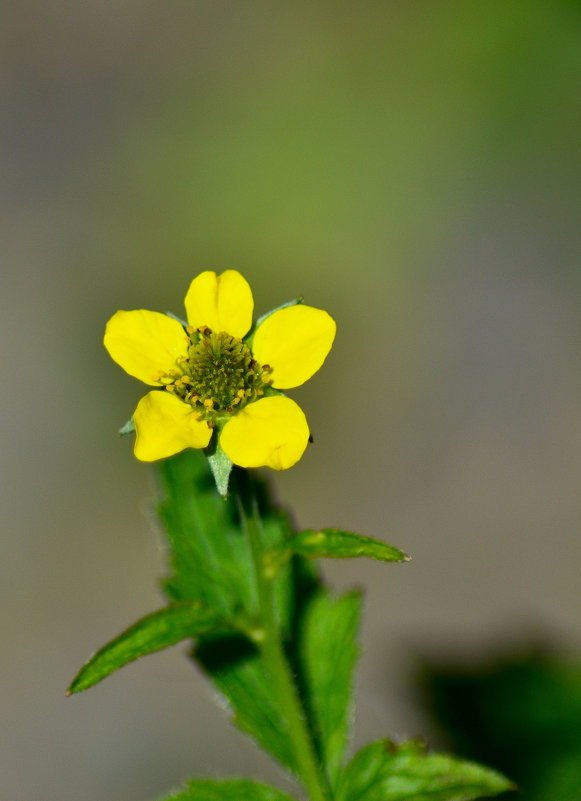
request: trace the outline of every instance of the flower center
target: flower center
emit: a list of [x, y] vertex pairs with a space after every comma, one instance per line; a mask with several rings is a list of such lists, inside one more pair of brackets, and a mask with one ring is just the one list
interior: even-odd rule
[[187, 327], [188, 342], [187, 357], [180, 357], [174, 370], [160, 376], [159, 380], [170, 391], [199, 412], [199, 417], [208, 421], [212, 427], [217, 419], [240, 409], [264, 395], [264, 390], [270, 383], [271, 368], [267, 365], [259, 365], [253, 357], [249, 347], [240, 340], [224, 332], [215, 332], [206, 327], [195, 329]]

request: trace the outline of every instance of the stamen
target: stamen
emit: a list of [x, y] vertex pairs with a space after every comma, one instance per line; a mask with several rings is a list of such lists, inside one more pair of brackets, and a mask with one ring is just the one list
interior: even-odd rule
[[224, 332], [214, 332], [206, 326], [195, 327], [187, 326], [187, 356], [177, 357], [174, 368], [165, 373], [161, 371], [154, 379], [161, 384], [198, 412], [198, 417], [214, 426], [220, 415], [233, 413], [265, 394], [265, 387], [271, 383], [269, 365], [258, 365], [249, 348], [244, 342]]

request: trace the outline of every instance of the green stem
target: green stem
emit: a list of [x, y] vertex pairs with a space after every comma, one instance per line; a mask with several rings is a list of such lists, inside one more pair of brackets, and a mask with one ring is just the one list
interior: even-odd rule
[[265, 569], [265, 556], [266, 552], [257, 507], [256, 498], [252, 496], [252, 512], [248, 517], [245, 513], [242, 499], [239, 494], [237, 498], [243, 527], [247, 534], [254, 565], [260, 616], [262, 620], [264, 636], [260, 644], [271, 677], [277, 691], [277, 696], [293, 747], [296, 762], [302, 781], [311, 801], [329, 801], [330, 795], [327, 782], [319, 764], [289, 664], [285, 655], [276, 620], [274, 592], [274, 580]]

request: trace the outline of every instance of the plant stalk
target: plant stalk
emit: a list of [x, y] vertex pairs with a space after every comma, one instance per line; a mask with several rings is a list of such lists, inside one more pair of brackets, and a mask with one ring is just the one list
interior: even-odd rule
[[241, 497], [238, 494], [237, 499], [243, 527], [248, 538], [254, 566], [260, 615], [264, 630], [264, 636], [260, 644], [272, 679], [277, 689], [278, 699], [294, 750], [295, 759], [302, 781], [311, 801], [330, 801], [330, 793], [327, 782], [316, 755], [301, 703], [288, 661], [285, 654], [276, 620], [274, 590], [274, 579], [265, 571], [265, 559], [266, 551], [257, 506], [256, 498], [252, 496], [252, 510], [250, 515], [246, 515]]

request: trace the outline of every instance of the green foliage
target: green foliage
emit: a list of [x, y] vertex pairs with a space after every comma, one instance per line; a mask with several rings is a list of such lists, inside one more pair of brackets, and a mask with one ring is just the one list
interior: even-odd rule
[[300, 645], [306, 703], [322, 761], [325, 765], [332, 787], [335, 783], [343, 762], [352, 716], [352, 699], [355, 667], [359, 651], [357, 640], [361, 614], [361, 594], [355, 591], [336, 599], [326, 592], [319, 592], [306, 608]]
[[158, 801], [292, 801], [291, 797], [270, 786], [243, 779], [225, 781], [195, 780], [188, 782], [186, 789], [174, 795], [166, 796]]
[[[467, 801], [511, 788], [502, 776], [479, 766], [440, 755], [429, 755], [415, 742], [397, 746], [387, 741], [372, 744], [358, 753], [346, 768], [344, 764], [352, 716], [354, 673], [359, 650], [357, 642], [362, 602], [357, 591], [334, 597], [322, 583], [312, 558], [366, 556], [384, 561], [406, 561], [405, 553], [384, 543], [337, 529], [307, 530], [294, 536], [288, 517], [272, 503], [265, 483], [246, 471], [222, 463], [218, 452], [212, 464], [201, 451], [188, 450], [159, 463], [162, 499], [158, 510], [170, 544], [170, 574], [162, 583], [171, 605], [144, 618], [99, 651], [81, 670], [69, 688], [71, 694], [87, 688], [134, 659], [188, 638], [196, 641], [191, 655], [215, 684], [229, 706], [235, 723], [301, 781], [311, 801]], [[270, 787], [245, 780], [225, 781], [195, 780], [165, 801], [290, 801], [289, 797]], [[216, 491], [215, 477], [219, 488], [229, 481], [229, 494], [226, 498]]]
[[425, 665], [423, 680], [433, 714], [455, 749], [473, 759], [493, 764], [511, 776], [519, 786], [524, 801], [581, 800], [581, 664], [569, 663], [550, 656], [543, 650], [536, 649], [524, 654], [499, 657], [496, 661], [470, 667]]
[[180, 641], [212, 631], [228, 628], [214, 610], [208, 608], [199, 602], [180, 602], [150, 614], [140, 620], [102, 648], [82, 667], [67, 691], [68, 695], [82, 691], [94, 685], [116, 670], [144, 655], [158, 651], [175, 644]]
[[268, 672], [265, 660], [259, 649], [246, 638], [202, 638], [195, 654], [198, 663], [213, 680], [230, 707], [235, 724], [252, 737], [268, 752], [292, 772], [297, 773], [297, 767], [287, 726], [277, 702], [277, 695]]
[[[242, 609], [249, 617], [257, 614], [257, 604], [254, 569], [247, 539], [241, 526], [236, 496], [256, 498], [266, 541], [271, 549], [281, 545], [290, 535], [290, 524], [285, 515], [269, 506], [264, 484], [237, 467], [232, 471], [230, 496], [226, 499], [217, 494], [206, 457], [201, 451], [187, 450], [159, 463], [163, 498], [158, 510], [170, 543], [170, 562], [173, 574], [164, 582], [164, 589], [171, 600], [200, 600], [227, 616], [236, 616]], [[277, 585], [279, 607], [282, 615], [288, 612], [289, 594], [289, 571], [285, 570]]]
[[512, 788], [511, 783], [498, 773], [475, 764], [439, 754], [429, 754], [423, 746], [416, 742], [397, 744], [388, 739], [370, 744], [357, 753], [340, 778], [335, 801], [467, 801], [496, 795]]
[[[160, 470], [166, 495], [159, 509], [170, 541], [173, 574], [163, 585], [171, 599], [199, 597], [231, 617], [242, 612], [252, 619], [258, 616], [254, 569], [247, 539], [241, 523], [239, 503], [241, 498], [250, 506], [255, 505], [268, 549], [279, 546], [290, 537], [290, 523], [285, 515], [271, 506], [265, 485], [236, 467], [232, 473], [229, 498], [218, 496], [204, 455], [191, 449], [161, 463]], [[297, 770], [286, 726], [277, 702], [277, 694], [269, 678], [262, 654], [252, 636], [200, 637], [194, 655], [199, 664], [213, 680], [231, 708], [235, 723], [291, 771]], [[283, 631], [289, 636], [295, 604], [294, 567], [287, 564], [277, 575], [274, 588], [278, 621]]]
[[409, 561], [409, 557], [398, 549], [380, 541], [353, 533], [337, 529], [328, 528], [316, 531], [310, 529], [300, 532], [287, 543], [286, 547], [293, 552], [311, 558], [351, 558], [364, 556], [383, 561], [393, 561], [398, 562]]

